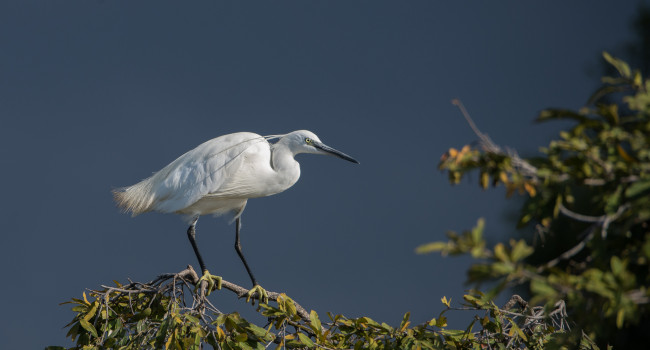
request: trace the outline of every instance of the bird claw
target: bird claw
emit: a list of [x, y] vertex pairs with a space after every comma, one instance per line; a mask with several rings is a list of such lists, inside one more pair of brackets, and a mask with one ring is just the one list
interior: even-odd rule
[[222, 278], [223, 277], [210, 274], [208, 270], [205, 270], [202, 276], [197, 283], [195, 287], [195, 292], [198, 287], [200, 287], [202, 281], [207, 281], [208, 285], [207, 291], [206, 292], [206, 296], [210, 296], [208, 295], [215, 289], [216, 289], [220, 290], [222, 286]]
[[[257, 293], [258, 295], [259, 302], [262, 303], [268, 304], [268, 292], [259, 285], [256, 284], [250, 289], [246, 295], [247, 297], [246, 302], [248, 303], [251, 299], [254, 294]], [[254, 299], [253, 302], [254, 304]]]

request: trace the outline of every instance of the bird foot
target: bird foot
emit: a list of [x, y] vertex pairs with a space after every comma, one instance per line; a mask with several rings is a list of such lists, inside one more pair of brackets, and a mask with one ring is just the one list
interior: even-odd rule
[[204, 270], [202, 276], [197, 283], [195, 287], [195, 291], [196, 293], [196, 289], [200, 287], [202, 281], [207, 281], [208, 285], [207, 291], [206, 292], [206, 296], [208, 296], [212, 291], [216, 289], [220, 290], [222, 286], [222, 277], [210, 274], [208, 270]]
[[[259, 285], [257, 284], [250, 289], [246, 295], [247, 297], [246, 302], [248, 303], [256, 292], [258, 294], [257, 298], [258, 298], [260, 303], [263, 303], [268, 304], [268, 292]], [[253, 302], [254, 304], [254, 299]]]

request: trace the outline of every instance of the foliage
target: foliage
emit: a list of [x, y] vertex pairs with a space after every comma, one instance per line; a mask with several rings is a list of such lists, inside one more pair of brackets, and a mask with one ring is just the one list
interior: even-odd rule
[[[505, 349], [542, 348], [568, 329], [564, 304], [560, 303], [552, 309], [530, 306], [516, 295], [501, 309], [479, 291], [465, 295], [462, 307], [452, 307], [452, 302], [443, 296], [441, 300], [445, 308], [438, 316], [423, 324], [412, 325], [407, 312], [398, 325], [393, 326], [375, 321], [367, 317], [351, 318], [328, 313], [324, 320], [314, 311], [308, 312], [285, 294], [269, 293], [272, 303], [259, 305], [257, 311], [269, 321], [263, 328], [244, 319], [238, 313], [222, 314], [199, 292], [191, 292], [198, 278], [191, 268], [176, 274], [164, 275], [147, 284], [134, 282], [124, 285], [116, 282], [116, 286], [83, 294], [83, 299], [72, 299], [74, 318], [69, 325], [68, 335], [77, 345], [71, 349], [199, 349], [206, 345], [219, 349], [312, 348], [337, 349], [464, 349], [497, 348]], [[446, 313], [454, 310], [469, 310], [477, 313], [470, 325], [462, 330], [448, 328]], [[236, 291], [238, 297], [244, 297], [247, 291], [224, 281], [224, 287]], [[51, 350], [64, 348], [51, 346]], [[594, 349], [586, 345], [583, 349]]]
[[481, 261], [473, 265], [468, 272], [470, 282], [479, 284], [488, 281], [498, 282], [489, 295], [494, 295], [509, 287], [518, 286], [526, 288], [532, 297], [531, 302], [550, 306], [562, 300], [566, 301], [570, 317], [598, 344], [614, 344], [623, 347], [646, 343], [650, 340], [647, 330], [650, 325], [650, 231], [648, 227], [650, 216], [650, 80], [642, 78], [640, 71], [634, 71], [624, 62], [604, 52], [604, 59], [619, 73], [614, 77], [603, 77], [603, 84], [580, 110], [548, 109], [539, 114], [537, 121], [568, 120], [575, 124], [542, 150], [543, 156], [524, 160], [515, 152], [502, 149], [475, 128], [480, 140], [478, 147], [464, 146], [461, 150], [451, 149], [441, 157], [439, 168], [448, 172], [451, 183], [457, 183], [470, 172], [478, 170], [480, 187], [504, 185], [508, 197], [517, 192], [527, 197], [519, 219], [519, 226], [532, 233], [528, 239], [511, 240], [508, 244], [498, 243], [489, 249], [483, 236], [484, 222], [480, 221], [476, 228], [463, 234], [449, 233], [447, 242], [434, 242], [417, 248], [422, 253], [437, 251], [446, 254], [470, 254]]
[[[487, 293], [472, 291], [465, 295], [460, 307], [452, 307], [451, 300], [442, 297], [443, 311], [426, 323], [412, 325], [407, 312], [397, 326], [378, 322], [367, 317], [353, 318], [327, 313], [326, 317], [305, 309], [285, 294], [269, 292], [269, 304], [258, 304], [257, 312], [269, 321], [261, 327], [235, 313], [223, 314], [206, 297], [207, 282], [201, 282], [191, 266], [179, 273], [162, 275], [148, 283], [131, 282], [91, 291], [69, 301], [75, 314], [67, 334], [76, 345], [71, 349], [200, 349], [209, 346], [216, 349], [316, 348], [331, 349], [537, 349], [569, 346], [582, 349], [596, 349], [608, 343], [630, 348], [648, 341], [650, 263], [650, 82], [622, 61], [605, 53], [604, 58], [618, 71], [618, 76], [602, 78], [604, 84], [581, 110], [551, 109], [540, 112], [539, 121], [563, 119], [573, 121], [574, 126], [544, 148], [542, 157], [523, 159], [515, 152], [499, 147], [477, 129], [460, 104], [462, 110], [479, 138], [479, 146], [451, 149], [442, 157], [439, 167], [448, 172], [451, 183], [458, 183], [470, 172], [478, 170], [480, 187], [504, 185], [507, 196], [517, 193], [527, 196], [518, 225], [536, 233], [527, 239], [515, 239], [489, 247], [484, 236], [485, 223], [481, 218], [475, 228], [459, 234], [450, 231], [447, 242], [434, 242], [417, 247], [418, 253], [469, 254], [479, 261], [468, 270], [468, 281], [477, 284], [493, 282], [494, 287]], [[524, 287], [531, 295], [531, 304], [516, 295], [502, 308], [492, 301], [498, 293], [515, 286]], [[473, 312], [475, 317], [467, 327], [457, 329], [448, 327], [446, 313], [462, 310]], [[248, 290], [223, 280], [223, 287], [241, 298], [247, 296]], [[53, 346], [47, 349], [65, 349]]]

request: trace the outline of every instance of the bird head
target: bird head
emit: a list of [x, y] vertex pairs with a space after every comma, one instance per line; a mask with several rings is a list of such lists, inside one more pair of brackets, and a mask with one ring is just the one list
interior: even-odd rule
[[359, 164], [358, 161], [346, 154], [322, 143], [317, 135], [307, 130], [300, 130], [284, 135], [279, 142], [282, 142], [291, 150], [294, 155], [304, 153], [330, 155], [335, 156], [354, 163]]

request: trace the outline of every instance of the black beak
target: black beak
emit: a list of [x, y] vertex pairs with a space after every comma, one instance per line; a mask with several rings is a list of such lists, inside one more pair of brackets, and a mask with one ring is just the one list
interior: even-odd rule
[[342, 152], [323, 144], [324, 143], [317, 142], [313, 142], [313, 146], [318, 149], [319, 149], [328, 154], [333, 155], [353, 163], [359, 164], [359, 162], [355, 159], [348, 155]]

